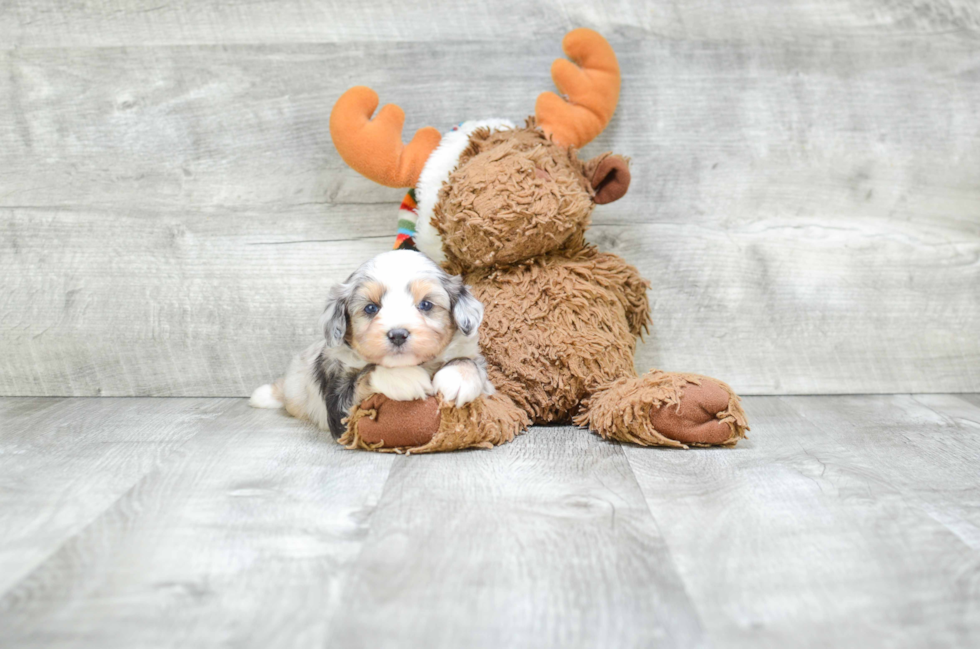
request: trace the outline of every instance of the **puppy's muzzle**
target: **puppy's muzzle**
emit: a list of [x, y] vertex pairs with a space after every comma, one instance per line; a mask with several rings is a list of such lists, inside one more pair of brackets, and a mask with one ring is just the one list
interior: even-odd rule
[[410, 335], [408, 330], [401, 328], [389, 330], [387, 336], [388, 340], [396, 347], [400, 347], [405, 344]]

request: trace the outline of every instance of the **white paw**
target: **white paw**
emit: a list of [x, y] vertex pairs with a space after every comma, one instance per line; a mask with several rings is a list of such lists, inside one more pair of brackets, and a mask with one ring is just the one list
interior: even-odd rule
[[432, 382], [427, 371], [420, 367], [416, 366], [396, 368], [389, 368], [378, 366], [370, 374], [370, 387], [373, 392], [382, 394], [393, 400], [402, 401], [408, 401], [426, 398], [434, 393]]
[[445, 402], [453, 403], [457, 406], [462, 406], [473, 401], [483, 393], [484, 389], [483, 382], [475, 370], [467, 365], [456, 364], [444, 367], [437, 372], [433, 379], [433, 386]]

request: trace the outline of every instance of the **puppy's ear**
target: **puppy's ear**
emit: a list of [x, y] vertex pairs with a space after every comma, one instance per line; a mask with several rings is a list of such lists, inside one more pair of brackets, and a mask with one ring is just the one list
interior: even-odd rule
[[467, 336], [471, 335], [478, 328], [482, 321], [484, 310], [483, 304], [471, 294], [460, 278], [456, 277], [453, 287], [449, 291], [452, 314], [457, 329]]
[[352, 294], [352, 285], [349, 281], [331, 287], [325, 309], [319, 321], [322, 330], [328, 347], [337, 347], [343, 343], [347, 332], [348, 322], [348, 302]]

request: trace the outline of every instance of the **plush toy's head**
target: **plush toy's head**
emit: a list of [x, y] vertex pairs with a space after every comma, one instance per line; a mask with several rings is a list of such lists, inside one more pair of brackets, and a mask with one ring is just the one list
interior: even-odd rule
[[531, 122], [526, 128], [494, 131], [480, 129], [470, 136], [470, 144], [441, 190], [430, 221], [440, 236], [442, 251], [454, 267], [465, 270], [515, 262], [566, 247], [581, 247], [594, 204], [614, 200], [624, 194], [628, 185], [629, 174], [626, 161], [619, 156], [602, 156], [603, 170], [597, 180], [598, 160], [580, 163], [574, 151], [556, 144]]
[[597, 32], [578, 28], [564, 37], [563, 48], [575, 63], [560, 58], [552, 65], [552, 78], [568, 100], [546, 91], [537, 100], [535, 114], [522, 129], [505, 120], [467, 121], [443, 136], [430, 127], [419, 130], [407, 147], [400, 142], [404, 113], [396, 106], [386, 105], [372, 121], [371, 117], [379, 102], [376, 94], [366, 87], [351, 88], [339, 99], [331, 115], [331, 133], [338, 150], [351, 167], [381, 184], [414, 188], [403, 203], [399, 242], [415, 245], [431, 257], [460, 271], [516, 262], [554, 250], [581, 247], [594, 204], [614, 201], [626, 193], [630, 178], [628, 163], [623, 157], [605, 154], [583, 163], [575, 152], [601, 132], [611, 117], [618, 101], [620, 77], [617, 59], [608, 43]]

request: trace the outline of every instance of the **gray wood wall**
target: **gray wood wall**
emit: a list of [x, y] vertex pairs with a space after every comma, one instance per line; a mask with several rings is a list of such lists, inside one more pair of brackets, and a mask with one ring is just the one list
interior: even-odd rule
[[311, 341], [326, 289], [362, 260], [391, 246], [400, 191], [377, 187], [346, 167], [332, 148], [326, 122], [332, 102], [350, 85], [367, 84], [408, 111], [406, 130], [488, 116], [525, 117], [539, 92], [551, 88], [548, 70], [566, 30], [585, 25], [604, 32], [618, 52], [624, 76], [622, 99], [613, 123], [585, 152], [613, 150], [633, 157], [635, 179], [626, 199], [596, 211], [592, 241], [631, 260], [651, 281], [655, 326], [638, 353], [637, 365], [717, 374], [745, 393], [980, 392], [980, 4], [971, 0], [771, 0], [551, 2], [352, 2], [191, 0], [81, 3], [6, 0], [0, 11], [0, 395], [244, 395], [282, 370], [291, 353]]

